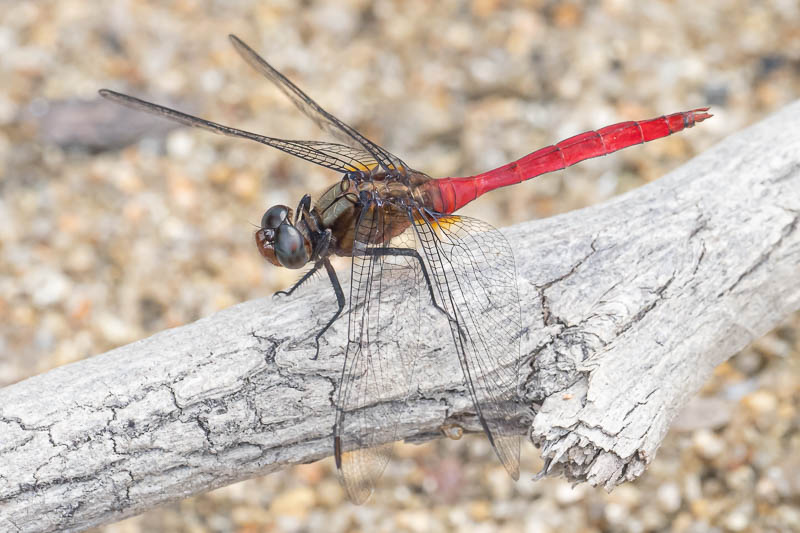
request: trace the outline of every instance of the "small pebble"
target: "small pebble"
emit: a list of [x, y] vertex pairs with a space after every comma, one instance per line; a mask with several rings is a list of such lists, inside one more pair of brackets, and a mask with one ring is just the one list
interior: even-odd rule
[[659, 487], [656, 496], [659, 508], [667, 513], [674, 513], [681, 507], [681, 494], [679, 486], [675, 483], [671, 482], [669, 483], [665, 483]]
[[724, 451], [725, 447], [725, 442], [713, 432], [708, 430], [699, 430], [694, 434], [693, 441], [694, 448], [699, 455], [706, 459], [713, 459], [719, 456]]
[[491, 511], [491, 505], [489, 501], [483, 500], [472, 502], [469, 506], [469, 513], [472, 519], [476, 521], [481, 522], [486, 520], [490, 517]]
[[571, 505], [582, 500], [585, 496], [587, 490], [584, 485], [578, 485], [573, 487], [566, 482], [560, 482], [556, 488], [554, 496], [558, 503], [563, 506]]
[[283, 492], [275, 498], [270, 506], [270, 511], [278, 515], [300, 518], [305, 517], [316, 502], [316, 497], [314, 491], [308, 487], [300, 487]]
[[630, 515], [629, 510], [623, 505], [615, 503], [610, 503], [606, 505], [604, 515], [606, 519], [611, 525], [618, 526], [626, 522]]
[[195, 144], [193, 134], [184, 129], [179, 129], [169, 134], [167, 138], [167, 151], [170, 156], [177, 159], [186, 159], [191, 155]]
[[748, 395], [742, 399], [742, 404], [753, 412], [754, 415], [759, 416], [763, 416], [774, 413], [777, 407], [778, 403], [777, 399], [773, 393], [765, 390], [761, 390]]
[[726, 477], [726, 482], [729, 488], [739, 491], [743, 491], [751, 489], [755, 479], [755, 474], [752, 468], [747, 465], [743, 465], [728, 473]]
[[750, 523], [751, 522], [752, 506], [739, 506], [727, 514], [726, 518], [724, 520], [723, 525], [730, 531], [745, 531]]

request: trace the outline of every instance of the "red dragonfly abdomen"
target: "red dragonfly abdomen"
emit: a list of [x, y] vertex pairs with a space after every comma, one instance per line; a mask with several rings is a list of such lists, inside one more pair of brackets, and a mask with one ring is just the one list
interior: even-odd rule
[[648, 120], [623, 122], [577, 135], [529, 154], [518, 160], [484, 173], [469, 177], [445, 178], [433, 181], [438, 186], [441, 199], [432, 207], [437, 211], [444, 213], [452, 213], [483, 194], [498, 188], [519, 183], [545, 173], [563, 169], [584, 160], [609, 154], [626, 147], [664, 137], [690, 127], [712, 116], [706, 112], [709, 108], [705, 107]]

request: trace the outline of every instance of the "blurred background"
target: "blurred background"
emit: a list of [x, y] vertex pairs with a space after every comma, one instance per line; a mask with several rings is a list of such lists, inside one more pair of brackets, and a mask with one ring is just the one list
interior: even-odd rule
[[[694, 129], [483, 197], [465, 211], [500, 227], [593, 204], [656, 179], [703, 150], [793, 101], [800, 92], [800, 8], [796, 0], [750, 0], [438, 1], [341, 0], [337, 2], [240, 0], [235, 2], [188, 0], [170, 2], [53, 0], [3, 3], [0, 19], [0, 385], [6, 385], [208, 315], [240, 301], [264, 297], [294, 281], [296, 273], [266, 265], [254, 248], [252, 235], [265, 207], [278, 203], [294, 205], [304, 192], [318, 193], [339, 176], [260, 145], [183, 128], [102, 101], [96, 94], [101, 86], [123, 91], [244, 129], [293, 140], [325, 138], [268, 82], [260, 78], [234, 53], [226, 34], [237, 34], [328, 109], [417, 168], [435, 177], [477, 174], [586, 129], [710, 105], [715, 117]], [[371, 501], [360, 508], [345, 502], [328, 459], [177, 502], [96, 531], [101, 532], [505, 531], [509, 532], [800, 531], [800, 314], [723, 365], [675, 424], [647, 473], [612, 493], [551, 479], [535, 483], [531, 479], [541, 466], [535, 448], [524, 444], [522, 481], [512, 483], [483, 437], [400, 447]]]

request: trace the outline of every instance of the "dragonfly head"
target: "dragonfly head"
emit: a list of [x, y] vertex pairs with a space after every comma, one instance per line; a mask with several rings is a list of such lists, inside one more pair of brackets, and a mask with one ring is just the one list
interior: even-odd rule
[[291, 223], [292, 210], [286, 206], [282, 205], [277, 205], [268, 209], [263, 215], [260, 228], [255, 235], [256, 244], [262, 256], [274, 265], [294, 269], [302, 268], [310, 259], [312, 246], [309, 239]]

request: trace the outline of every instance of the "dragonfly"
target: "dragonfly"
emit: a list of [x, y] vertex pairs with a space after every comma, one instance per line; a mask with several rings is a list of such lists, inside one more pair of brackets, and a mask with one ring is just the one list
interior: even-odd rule
[[[538, 150], [498, 168], [468, 177], [430, 178], [327, 111], [236, 36], [229, 36], [234, 48], [247, 63], [281, 90], [303, 113], [339, 142], [292, 140], [270, 137], [219, 124], [112, 90], [100, 89], [100, 95], [114, 102], [186, 125], [267, 145], [342, 175], [313, 202], [306, 193], [294, 210], [283, 204], [266, 209], [254, 237], [259, 252], [271, 265], [292, 269], [311, 268], [291, 287], [275, 294], [289, 296], [318, 272], [326, 273], [336, 298], [337, 308], [314, 336], [317, 359], [323, 334], [347, 311], [348, 330], [333, 426], [333, 451], [338, 478], [351, 501], [361, 504], [369, 498], [389, 459], [416, 383], [414, 372], [418, 352], [437, 346], [458, 359], [464, 388], [472, 403], [475, 416], [502, 465], [514, 480], [519, 479], [520, 435], [521, 312], [512, 246], [498, 230], [477, 219], [454, 213], [485, 193], [570, 166], [581, 161], [676, 133], [712, 116], [705, 107], [646, 120], [623, 122], [580, 134]], [[330, 259], [335, 255], [351, 259], [348, 299]], [[450, 336], [429, 340], [420, 333], [432, 319], [448, 324]]]

